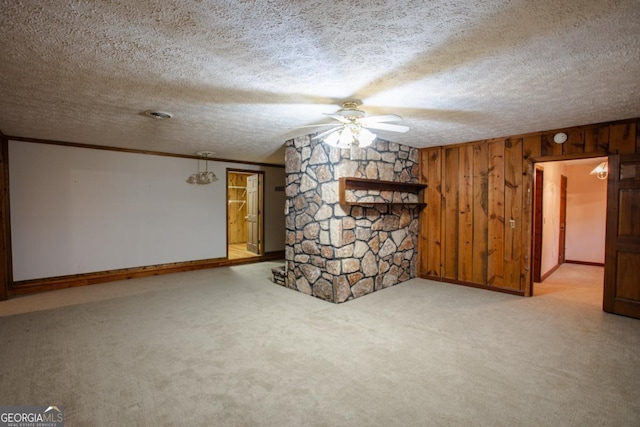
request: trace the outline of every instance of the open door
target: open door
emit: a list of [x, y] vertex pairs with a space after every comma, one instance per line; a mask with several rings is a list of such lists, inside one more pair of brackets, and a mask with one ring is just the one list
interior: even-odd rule
[[255, 257], [263, 254], [263, 198], [264, 193], [263, 184], [264, 173], [252, 171], [232, 169], [227, 169], [227, 258], [235, 260]]
[[614, 155], [609, 157], [609, 164], [605, 261], [603, 309], [607, 312], [633, 317], [640, 318], [640, 264], [640, 155]]
[[261, 199], [260, 195], [261, 181], [261, 174], [254, 174], [247, 177], [247, 250], [256, 254], [261, 254], [261, 244], [262, 240], [261, 235]]

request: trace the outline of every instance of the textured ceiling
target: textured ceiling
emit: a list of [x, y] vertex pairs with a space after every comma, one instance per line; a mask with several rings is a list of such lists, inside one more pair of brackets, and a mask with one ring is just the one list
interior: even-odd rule
[[[216, 157], [282, 164], [284, 141], [302, 133], [297, 127], [326, 121], [322, 113], [335, 113], [343, 100], [360, 99], [367, 114], [398, 113], [412, 130], [405, 134], [377, 132], [380, 137], [419, 148], [640, 116], [640, 0], [559, 1], [555, 0], [499, 1], [495, 0], [375, 1], [150, 1], [0, 0], [0, 130], [6, 135], [188, 154], [201, 150], [216, 151]], [[174, 118], [162, 121], [144, 117], [139, 112], [151, 109], [171, 112]]]

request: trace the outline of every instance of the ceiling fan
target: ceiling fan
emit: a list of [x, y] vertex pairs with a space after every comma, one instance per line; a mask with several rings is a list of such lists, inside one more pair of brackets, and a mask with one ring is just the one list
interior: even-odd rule
[[316, 135], [311, 139], [318, 140], [322, 140], [326, 143], [332, 146], [341, 148], [360, 147], [365, 147], [373, 143], [377, 136], [368, 129], [372, 129], [403, 133], [408, 131], [409, 127], [401, 125], [385, 123], [386, 122], [392, 122], [401, 121], [403, 117], [393, 114], [373, 116], [366, 116], [364, 111], [358, 109], [360, 103], [356, 101], [345, 101], [341, 109], [332, 114], [325, 114], [339, 123], [328, 123], [306, 126], [302, 128], [332, 126], [331, 128]]

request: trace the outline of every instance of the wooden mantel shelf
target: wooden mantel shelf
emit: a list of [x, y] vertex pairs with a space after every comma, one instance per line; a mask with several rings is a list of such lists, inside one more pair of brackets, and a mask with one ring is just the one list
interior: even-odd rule
[[[339, 197], [341, 205], [412, 205], [421, 207], [425, 207], [423, 191], [427, 186], [427, 184], [415, 183], [409, 183], [350, 177], [341, 177], [339, 180]], [[388, 191], [396, 193], [408, 193], [417, 195], [417, 202], [395, 202], [389, 201], [381, 202], [359, 201], [347, 200], [346, 196], [348, 191]]]

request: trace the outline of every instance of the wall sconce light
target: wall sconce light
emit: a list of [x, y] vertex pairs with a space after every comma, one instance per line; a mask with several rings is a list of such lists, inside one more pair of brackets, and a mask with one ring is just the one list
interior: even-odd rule
[[602, 180], [607, 179], [608, 175], [608, 163], [607, 161], [603, 161], [590, 172], [590, 175], [596, 175], [597, 178]]
[[216, 153], [209, 151], [200, 151], [195, 154], [199, 156], [205, 157], [205, 171], [200, 171], [200, 159], [197, 159], [198, 163], [198, 172], [190, 175], [186, 181], [187, 183], [192, 184], [204, 185], [209, 184], [218, 180], [217, 176], [212, 172], [208, 170], [208, 158], [212, 157]]

